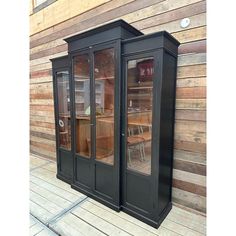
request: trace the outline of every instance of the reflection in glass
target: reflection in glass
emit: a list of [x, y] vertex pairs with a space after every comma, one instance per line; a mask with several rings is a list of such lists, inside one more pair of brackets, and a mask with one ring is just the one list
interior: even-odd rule
[[73, 66], [74, 73], [75, 93], [75, 100], [76, 122], [76, 152], [82, 156], [90, 158], [91, 154], [91, 149], [90, 126], [90, 86], [89, 63], [89, 58], [88, 54], [78, 55], [78, 56], [74, 57]]
[[94, 53], [94, 67], [95, 89], [95, 93], [96, 115], [96, 158], [97, 160], [111, 164], [113, 164], [114, 160], [114, 91], [115, 93], [114, 87], [115, 79], [114, 81], [115, 73], [114, 50], [115, 49], [112, 48], [103, 50]]
[[127, 110], [128, 114], [127, 125], [127, 165], [128, 169], [134, 170], [143, 173], [147, 174], [151, 174], [151, 142], [152, 120], [152, 98], [153, 84], [154, 66], [154, 62], [153, 58], [145, 58], [141, 59], [128, 61], [127, 80]]
[[71, 148], [71, 127], [70, 106], [70, 94], [69, 79], [69, 75], [68, 71], [62, 71], [56, 73], [57, 83], [58, 103], [59, 118], [58, 122], [59, 126], [59, 146], [68, 150], [72, 149]]

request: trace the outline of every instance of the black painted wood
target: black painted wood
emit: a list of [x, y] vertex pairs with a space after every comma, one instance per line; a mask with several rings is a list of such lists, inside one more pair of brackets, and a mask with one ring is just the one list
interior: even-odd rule
[[122, 180], [122, 199], [121, 208], [128, 213], [153, 226], [158, 226], [162, 219], [171, 208], [171, 193], [172, 179], [173, 157], [174, 118], [175, 104], [176, 75], [178, 42], [166, 32], [160, 32], [149, 35], [142, 36], [122, 41], [123, 80], [124, 79], [122, 91], [124, 92], [123, 97], [122, 116], [122, 160], [126, 159], [126, 136], [127, 132], [126, 128], [127, 112], [126, 102], [127, 98], [127, 64], [129, 60], [145, 58], [150, 57], [154, 58], [153, 102], [152, 119], [152, 140], [151, 163], [151, 174], [150, 176], [127, 169], [125, 161], [123, 161], [121, 176]]
[[[52, 60], [53, 68], [54, 73], [62, 68], [68, 67], [70, 72], [72, 109], [71, 113], [72, 119], [72, 152], [65, 154], [58, 147], [58, 136], [57, 143], [58, 178], [66, 181], [71, 172], [71, 187], [80, 191], [117, 211], [121, 209], [131, 215], [155, 227], [159, 226], [172, 207], [171, 198], [173, 159], [173, 148], [176, 80], [177, 57], [179, 42], [166, 31], [159, 32], [152, 34], [144, 35], [133, 27], [121, 20], [119, 20], [72, 37], [65, 39], [68, 44], [69, 56], [64, 58], [64, 63], [62, 58]], [[151, 169], [151, 175], [146, 175], [127, 169], [126, 162], [127, 106], [126, 108], [127, 90], [126, 66], [129, 60], [144, 58], [147, 57], [154, 57], [154, 63], [152, 130]], [[115, 56], [116, 62], [115, 69], [116, 73], [115, 86], [115, 114], [114, 153], [114, 166], [97, 161], [95, 157], [95, 141], [96, 127], [95, 110], [94, 77], [93, 73], [94, 67], [94, 51], [113, 47], [115, 50]], [[91, 85], [90, 89], [91, 111], [91, 131], [92, 155], [90, 159], [80, 156], [76, 154], [75, 145], [76, 141], [75, 126], [76, 121], [74, 100], [73, 61], [74, 56], [85, 53], [89, 53], [90, 67], [90, 81]], [[55, 100], [56, 124], [58, 119], [57, 108], [57, 98]], [[54, 81], [54, 97], [56, 98], [55, 85]], [[66, 155], [72, 162], [65, 160]]]
[[64, 39], [68, 44], [68, 51], [71, 52], [88, 47], [89, 47], [114, 40], [131, 38], [131, 37], [143, 35], [144, 34], [121, 19], [96, 28], [65, 39]]
[[71, 151], [66, 150], [60, 147], [59, 144], [59, 117], [58, 104], [57, 83], [57, 75], [56, 77], [57, 72], [64, 71], [68, 71], [69, 73], [69, 60], [68, 56], [64, 56], [57, 58], [51, 59], [53, 70], [53, 85], [54, 101], [55, 121], [56, 141], [57, 166], [57, 176], [58, 178], [63, 180], [68, 183], [72, 183], [73, 173], [73, 157], [72, 152], [73, 148], [71, 148]]

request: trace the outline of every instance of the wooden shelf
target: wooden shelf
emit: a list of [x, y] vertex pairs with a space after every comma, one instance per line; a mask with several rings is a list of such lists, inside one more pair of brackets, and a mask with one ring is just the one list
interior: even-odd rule
[[115, 76], [110, 76], [112, 77], [105, 77], [95, 78], [95, 83], [96, 81], [97, 80], [111, 80], [112, 79], [113, 81], [114, 77]]
[[67, 80], [63, 81], [58, 81], [58, 84], [62, 84], [69, 83], [69, 81]]
[[136, 90], [147, 89], [151, 89], [154, 87], [150, 86], [141, 86], [143, 87], [139, 86], [135, 86], [133, 87], [128, 87], [129, 90]]
[[59, 117], [70, 118], [70, 115], [68, 114], [59, 114]]
[[76, 116], [76, 119], [79, 120], [90, 120], [90, 116]]
[[142, 98], [142, 102], [145, 100], [143, 99], [150, 100], [151, 100], [150, 94], [128, 94], [128, 99], [136, 100], [140, 100], [140, 98]]
[[85, 76], [81, 75], [82, 76], [74, 76], [75, 82], [80, 81], [84, 81], [90, 79], [90, 77], [89, 76]]
[[132, 111], [128, 111], [128, 114], [132, 114], [141, 113], [150, 113], [153, 111], [151, 110], [143, 110], [139, 111], [136, 110]]
[[64, 131], [62, 132], [58, 132], [61, 134], [68, 134], [68, 131]]

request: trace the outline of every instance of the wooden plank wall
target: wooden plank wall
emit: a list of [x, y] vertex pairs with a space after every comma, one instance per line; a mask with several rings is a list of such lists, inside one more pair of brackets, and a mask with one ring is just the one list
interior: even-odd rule
[[[55, 139], [52, 82], [52, 71], [49, 59], [67, 54], [67, 46], [63, 39], [67, 37], [119, 18], [123, 19], [146, 34], [162, 30], [167, 30], [182, 43], [179, 49], [178, 66], [176, 108], [175, 134], [174, 172], [173, 193], [173, 201], [178, 204], [200, 211], [204, 213], [206, 210], [206, 1], [195, 0], [110, 0], [76, 16], [53, 26], [31, 35], [30, 40], [30, 144], [31, 152], [50, 158], [55, 158]], [[190, 25], [184, 29], [180, 27], [180, 20], [188, 16], [191, 21]]]

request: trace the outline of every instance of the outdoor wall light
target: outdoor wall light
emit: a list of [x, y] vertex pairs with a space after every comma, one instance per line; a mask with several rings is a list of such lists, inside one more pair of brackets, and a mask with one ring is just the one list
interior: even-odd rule
[[185, 18], [181, 20], [180, 25], [182, 28], [185, 28], [189, 26], [190, 24], [190, 19], [189, 18]]

